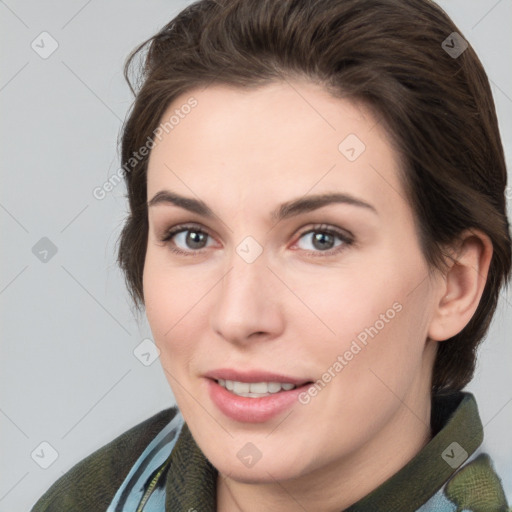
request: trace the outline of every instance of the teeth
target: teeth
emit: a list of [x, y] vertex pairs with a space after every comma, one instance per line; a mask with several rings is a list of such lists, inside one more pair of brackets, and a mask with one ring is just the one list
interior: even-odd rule
[[244, 382], [219, 379], [218, 384], [237, 395], [247, 397], [257, 397], [268, 396], [271, 394], [279, 392], [282, 390], [287, 391], [295, 388], [295, 384], [288, 383], [268, 382], [248, 383]]
[[[250, 389], [246, 391], [249, 391], [253, 393], [261, 393], [259, 394], [267, 393], [269, 392], [269, 388], [268, 384], [264, 382], [259, 382], [261, 383], [250, 383], [249, 387]], [[237, 391], [239, 390], [235, 388], [236, 392]]]
[[276, 382], [269, 382], [267, 386], [270, 393], [274, 393], [279, 392], [281, 388], [281, 384]]
[[250, 384], [236, 381], [233, 381], [233, 392], [237, 394], [244, 393], [248, 393], [250, 390]]

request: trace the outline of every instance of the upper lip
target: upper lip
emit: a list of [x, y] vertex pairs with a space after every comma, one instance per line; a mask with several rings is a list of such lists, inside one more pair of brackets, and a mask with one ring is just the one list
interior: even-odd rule
[[205, 377], [216, 380], [222, 379], [250, 383], [267, 382], [290, 383], [299, 386], [312, 381], [310, 379], [300, 378], [270, 372], [266, 371], [256, 370], [241, 371], [233, 369], [217, 369], [209, 372], [204, 375]]

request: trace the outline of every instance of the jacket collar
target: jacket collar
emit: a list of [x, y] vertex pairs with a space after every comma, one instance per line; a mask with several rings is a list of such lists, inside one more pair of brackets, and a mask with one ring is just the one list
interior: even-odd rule
[[[348, 508], [345, 512], [376, 512], [394, 510], [402, 510], [406, 502], [408, 510], [415, 510], [427, 501], [458, 470], [458, 466], [452, 467], [447, 460], [453, 452], [454, 442], [463, 448], [469, 457], [483, 441], [483, 430], [474, 396], [470, 393], [460, 391], [433, 397], [431, 423], [434, 436], [420, 452], [400, 470], [369, 494]], [[204, 455], [195, 442], [185, 423], [170, 459], [170, 463], [166, 481], [166, 511], [183, 510], [199, 510], [203, 512], [216, 512], [216, 491], [218, 472]]]

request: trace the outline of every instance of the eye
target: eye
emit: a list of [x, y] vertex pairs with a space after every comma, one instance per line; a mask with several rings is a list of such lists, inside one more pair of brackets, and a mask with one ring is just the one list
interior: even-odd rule
[[[201, 254], [200, 249], [207, 247], [205, 244], [210, 236], [207, 232], [193, 225], [179, 225], [167, 231], [161, 241], [169, 245], [170, 250], [175, 253], [183, 255], [190, 256]], [[179, 246], [185, 247], [185, 250], [180, 248]]]
[[[299, 247], [313, 256], [327, 256], [339, 253], [354, 243], [354, 239], [340, 230], [326, 225], [318, 225], [300, 234], [299, 241], [303, 239], [309, 242], [310, 247], [303, 247]], [[161, 241], [168, 245], [172, 252], [180, 255], [191, 256], [202, 254], [202, 249], [208, 248], [208, 238], [213, 238], [206, 231], [194, 225], [178, 225], [167, 231]], [[300, 245], [298, 241], [296, 245]]]
[[[346, 234], [339, 230], [325, 225], [318, 225], [300, 235], [299, 241], [303, 239], [308, 242], [301, 247], [313, 256], [322, 255], [330, 255], [338, 253], [354, 243], [354, 240]], [[336, 244], [336, 239], [340, 242]]]

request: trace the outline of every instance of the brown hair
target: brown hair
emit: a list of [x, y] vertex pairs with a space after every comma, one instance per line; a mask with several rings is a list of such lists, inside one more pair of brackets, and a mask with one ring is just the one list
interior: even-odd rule
[[[134, 159], [133, 155], [150, 140], [168, 106], [177, 96], [197, 87], [215, 83], [255, 88], [271, 81], [300, 77], [322, 84], [332, 95], [365, 102], [387, 129], [404, 164], [403, 183], [414, 214], [422, 250], [430, 269], [442, 269], [446, 254], [443, 247], [454, 242], [465, 228], [478, 228], [489, 236], [493, 245], [493, 254], [488, 277], [479, 306], [470, 321], [460, 333], [439, 345], [433, 372], [432, 390], [462, 389], [470, 380], [474, 371], [477, 347], [487, 333], [503, 283], [508, 284], [511, 266], [511, 245], [505, 195], [507, 173], [492, 94], [483, 66], [470, 45], [458, 56], [448, 53], [442, 42], [448, 40], [450, 49], [454, 47], [453, 32], [461, 33], [444, 11], [430, 0], [204, 0], [200, 0], [188, 6], [156, 34], [131, 52], [125, 66], [125, 77], [134, 93], [129, 76], [136, 57], [142, 58], [135, 102], [123, 128], [121, 144], [122, 162], [131, 162], [131, 169], [124, 165], [130, 212], [119, 238], [118, 259], [135, 305], [140, 309], [144, 303], [142, 280], [148, 233], [146, 175], [148, 157]], [[459, 38], [457, 44], [463, 49], [464, 40]]]

